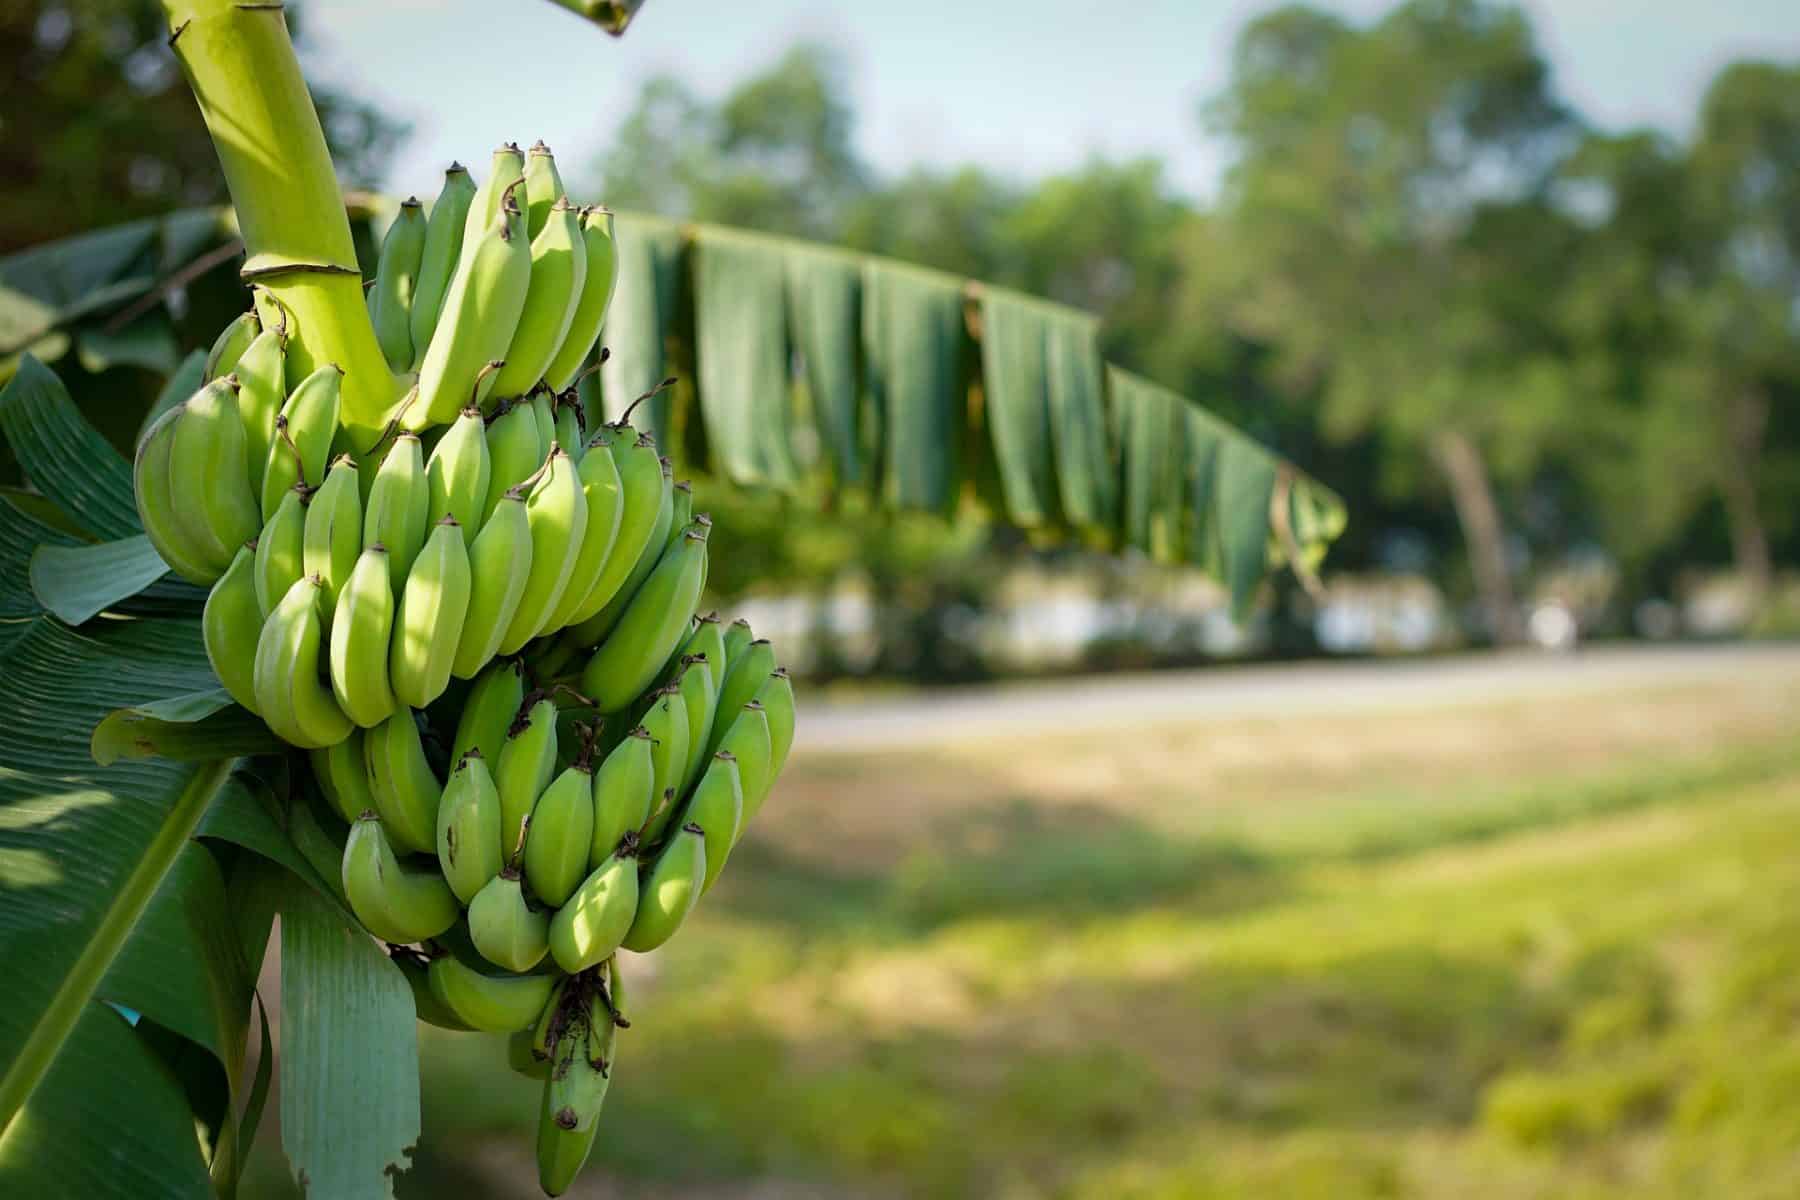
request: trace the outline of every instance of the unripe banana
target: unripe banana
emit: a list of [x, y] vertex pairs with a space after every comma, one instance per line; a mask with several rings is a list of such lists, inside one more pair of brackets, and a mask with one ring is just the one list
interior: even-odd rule
[[531, 567], [525, 588], [499, 646], [501, 654], [514, 654], [540, 632], [563, 593], [576, 562], [586, 522], [586, 503], [573, 461], [559, 447], [551, 449], [542, 474], [530, 492], [527, 508], [531, 545]]
[[553, 909], [564, 904], [586, 876], [594, 819], [592, 792], [593, 769], [584, 754], [554, 779], [537, 800], [528, 826], [523, 862], [525, 876], [536, 896]]
[[394, 603], [385, 547], [377, 542], [362, 550], [341, 589], [331, 628], [329, 647], [329, 667], [333, 693], [341, 707], [356, 725], [366, 728], [380, 724], [394, 714], [397, 702], [388, 676], [389, 648], [394, 619]]
[[574, 975], [605, 960], [618, 949], [635, 918], [639, 897], [639, 883], [634, 838], [623, 841], [611, 855], [586, 876], [552, 918], [549, 931], [549, 943], [552, 956], [561, 969]]
[[566, 450], [572, 459], [579, 463], [585, 454], [586, 439], [579, 398], [572, 392], [558, 397], [554, 406], [555, 420], [554, 432], [556, 442]]
[[539, 443], [543, 448], [545, 456], [556, 442], [555, 405], [555, 396], [546, 389], [538, 388], [526, 398], [537, 427]]
[[772, 743], [767, 717], [760, 704], [753, 700], [740, 710], [720, 746], [720, 750], [731, 753], [737, 762], [744, 809], [737, 833], [740, 838], [760, 807], [772, 780]]
[[642, 726], [650, 733], [652, 741], [653, 794], [659, 807], [653, 816], [644, 838], [653, 845], [675, 815], [679, 805], [681, 780], [687, 764], [688, 736], [686, 709], [677, 688], [667, 687], [656, 694], [642, 719]]
[[682, 480], [674, 483], [672, 487], [672, 499], [671, 522], [664, 540], [664, 549], [673, 544], [693, 520], [692, 506], [693, 502], [691, 481]]
[[738, 661], [754, 638], [750, 624], [743, 618], [738, 618], [729, 625], [724, 634], [724, 642], [726, 654], [725, 667], [728, 674], [731, 666]]
[[210, 349], [204, 364], [202, 379], [204, 384], [232, 373], [240, 357], [261, 331], [261, 324], [253, 308], [233, 319], [220, 333]]
[[411, 311], [422, 265], [428, 225], [421, 204], [416, 197], [408, 197], [385, 233], [378, 258], [376, 276], [367, 301], [377, 340], [391, 369], [398, 373], [410, 371], [414, 361], [411, 327]]
[[530, 906], [523, 893], [519, 869], [509, 865], [485, 885], [469, 904], [468, 921], [471, 939], [481, 955], [495, 965], [517, 973], [529, 971], [541, 961], [548, 951], [548, 916]]
[[691, 823], [681, 826], [659, 854], [640, 884], [638, 908], [632, 924], [621, 944], [626, 949], [641, 953], [659, 948], [675, 933], [698, 898], [706, 877], [706, 840], [702, 828]]
[[541, 231], [532, 234], [529, 290], [511, 340], [501, 356], [506, 362], [493, 384], [494, 393], [502, 397], [526, 394], [538, 384], [575, 315], [586, 272], [586, 258], [578, 212], [562, 198], [547, 213]]
[[335, 364], [324, 365], [306, 377], [286, 400], [277, 416], [262, 484], [261, 505], [264, 520], [271, 518], [286, 493], [300, 482], [314, 488], [321, 484], [338, 422], [342, 372]]
[[529, 1049], [531, 1056], [541, 1064], [547, 1064], [553, 1047], [561, 1037], [570, 1014], [563, 1002], [572, 981], [567, 974], [556, 976], [549, 998], [530, 1032]]
[[653, 681], [684, 637], [698, 601], [706, 567], [706, 541], [703, 531], [690, 528], [679, 544], [667, 551], [633, 598], [609, 636], [590, 659], [582, 675], [582, 689], [604, 713], [621, 711]]
[[429, 534], [430, 492], [419, 437], [410, 433], [401, 433], [394, 441], [376, 471], [364, 510], [362, 544], [382, 543], [387, 549], [391, 584], [395, 597], [401, 597], [414, 560]]
[[527, 1029], [510, 1034], [507, 1044], [508, 1065], [517, 1073], [529, 1079], [540, 1080], [547, 1078], [549, 1067], [548, 1059], [539, 1059], [532, 1050], [533, 1030]]
[[506, 1033], [527, 1030], [534, 1025], [551, 993], [555, 981], [548, 975], [497, 977], [482, 974], [447, 953], [433, 960], [429, 969], [431, 991], [445, 1006], [472, 1029], [490, 1033]]
[[697, 826], [703, 831], [706, 845], [706, 868], [701, 890], [702, 894], [711, 888], [723, 869], [743, 823], [743, 801], [741, 783], [735, 757], [728, 751], [714, 755], [687, 805], [683, 818], [685, 823]]
[[340, 593], [358, 560], [362, 545], [362, 515], [357, 465], [349, 455], [342, 455], [329, 467], [323, 484], [307, 506], [303, 532], [303, 572], [321, 576], [325, 585], [325, 627], [330, 632]]
[[[573, 636], [580, 645], [596, 645], [606, 638], [618, 623], [629, 603], [665, 554], [669, 531], [673, 526], [673, 496], [672, 471], [667, 458], [658, 458], [658, 471], [661, 477], [658, 505], [653, 515], [649, 532], [634, 563], [617, 583], [609, 599], [574, 627]], [[609, 585], [612, 572], [610, 564], [595, 592]], [[594, 603], [591, 595], [584, 610]], [[626, 467], [620, 464], [622, 479]]]
[[582, 210], [582, 234], [586, 268], [581, 294], [564, 336], [544, 373], [545, 381], [558, 393], [568, 390], [575, 381], [599, 337], [615, 283], [615, 246], [613, 238], [613, 214], [600, 206]]
[[160, 416], [145, 432], [139, 444], [134, 461], [134, 496], [141, 523], [158, 555], [182, 577], [203, 586], [210, 586], [229, 564], [214, 564], [209, 557], [209, 547], [193, 540], [178, 518], [169, 466], [170, 451], [184, 407], [178, 404]]
[[489, 422], [487, 437], [491, 466], [487, 491], [482, 510], [484, 522], [506, 493], [529, 478], [545, 460], [550, 448], [540, 440], [537, 424], [529, 403], [503, 403]]
[[365, 759], [376, 812], [380, 815], [389, 839], [403, 852], [428, 854], [435, 852], [437, 816], [444, 789], [430, 767], [413, 712], [403, 707], [365, 734]]
[[431, 986], [428, 960], [416, 952], [402, 947], [389, 946], [390, 959], [406, 979], [413, 994], [416, 1019], [437, 1027], [459, 1032], [473, 1031], [473, 1027], [466, 1023], [445, 1005], [433, 992]]
[[525, 305], [531, 274], [531, 251], [520, 209], [509, 189], [491, 223], [475, 237], [466, 236], [462, 264], [449, 288], [437, 328], [420, 364], [417, 397], [402, 417], [407, 427], [416, 430], [450, 422], [465, 406], [481, 403], [497, 376], [483, 373], [488, 362], [503, 359]]
[[249, 487], [243, 430], [237, 402], [238, 382], [229, 374], [202, 387], [187, 400], [169, 452], [169, 468], [177, 516], [188, 531], [193, 544], [206, 547], [209, 561], [228, 567], [238, 546], [256, 535], [262, 523], [257, 502]]
[[469, 601], [452, 662], [452, 672], [460, 678], [470, 678], [496, 655], [525, 593], [532, 567], [534, 551], [525, 495], [516, 488], [507, 495], [488, 518], [470, 551], [471, 585]]
[[296, 485], [286, 495], [257, 540], [254, 567], [255, 590], [259, 606], [265, 618], [304, 572], [306, 508], [311, 493], [301, 485]]
[[529, 707], [523, 709], [511, 727], [500, 752], [494, 774], [502, 805], [502, 846], [509, 859], [521, 849], [526, 822], [538, 798], [550, 781], [555, 769], [557, 749], [557, 711], [554, 702], [541, 692], [525, 697]]
[[786, 668], [777, 667], [756, 694], [757, 701], [762, 704], [769, 725], [771, 740], [771, 760], [768, 782], [770, 786], [783, 768], [792, 745], [795, 731], [795, 707], [791, 681]]
[[642, 830], [651, 816], [655, 801], [653, 749], [649, 732], [640, 726], [633, 729], [607, 755], [593, 777], [594, 821], [588, 861], [589, 868], [596, 868], [609, 859], [626, 836]]
[[[611, 457], [619, 479], [619, 511], [617, 531], [601, 567], [579, 602], [564, 607], [562, 624], [575, 627], [578, 638], [588, 623], [615, 598], [647, 552], [666, 506], [672, 514], [671, 485], [663, 471], [652, 440], [605, 425], [589, 442], [589, 453], [584, 456], [584, 475], [598, 473], [604, 478], [598, 458]], [[598, 635], [582, 644], [593, 645], [598, 641]]]
[[491, 227], [501, 210], [503, 199], [510, 191], [514, 194], [521, 212], [524, 208], [523, 177], [525, 158], [516, 143], [502, 143], [492, 153], [489, 176], [476, 190], [465, 218], [461, 267], [465, 265], [482, 233]]
[[544, 632], [558, 630], [571, 623], [574, 614], [596, 584], [607, 563], [617, 539], [624, 499], [616, 464], [604, 446], [597, 446], [595, 453], [582, 456], [576, 470], [584, 501], [585, 517], [578, 550], [561, 596], [544, 624]]
[[407, 369], [411, 370], [432, 340], [442, 306], [461, 255], [466, 220], [476, 193], [476, 188], [467, 171], [459, 162], [453, 162], [446, 172], [444, 183], [430, 213], [410, 315], [410, 336], [414, 359]]
[[260, 507], [263, 481], [275, 432], [275, 423], [287, 396], [286, 355], [285, 351], [287, 334], [285, 323], [276, 327], [262, 330], [243, 352], [232, 371], [239, 383], [238, 402], [245, 443], [245, 455], [250, 485]]
[[590, 1154], [599, 1129], [598, 1118], [609, 1082], [615, 1034], [612, 1025], [599, 1032], [591, 1050], [586, 1030], [589, 1023], [584, 1019], [559, 1040], [550, 1063], [539, 1111], [537, 1154], [540, 1188], [551, 1197], [560, 1196], [571, 1185]]
[[372, 812], [366, 812], [352, 824], [343, 862], [342, 880], [354, 914], [373, 935], [391, 943], [414, 943], [439, 935], [455, 923], [460, 910], [453, 894], [434, 866], [422, 867], [399, 861], [384, 831], [383, 822]]
[[[744, 646], [741, 651], [731, 656], [726, 677], [718, 698], [718, 713], [736, 714], [749, 702], [753, 700], [776, 666], [773, 648], [768, 639], [755, 639]], [[709, 750], [716, 750], [728, 731], [715, 723]]]
[[682, 665], [674, 685], [687, 714], [687, 751], [676, 793], [681, 796], [689, 794], [706, 763], [705, 747], [709, 740], [717, 704], [717, 694], [704, 656], [682, 655], [680, 661]]
[[222, 685], [236, 702], [253, 712], [257, 712], [254, 688], [254, 665], [263, 617], [256, 593], [255, 542], [249, 542], [239, 549], [230, 566], [209, 592], [203, 611], [202, 628], [207, 657]]
[[546, 224], [554, 205], [565, 199], [563, 182], [558, 171], [550, 148], [540, 139], [528, 151], [523, 172], [525, 203], [529, 236], [535, 239]]
[[[510, 728], [522, 707], [525, 692], [523, 668], [519, 659], [493, 661], [475, 680], [464, 701], [455, 734], [451, 755], [451, 762], [459, 761], [473, 749], [489, 764], [496, 764]], [[503, 847], [503, 851], [510, 852], [511, 847]]]
[[717, 611], [696, 616], [696, 626], [679, 651], [680, 655], [701, 658], [712, 681], [716, 706], [717, 694], [724, 682], [728, 669], [728, 655]]
[[334, 810], [349, 823], [354, 823], [363, 812], [375, 809], [366, 762], [365, 736], [361, 729], [355, 729], [346, 739], [331, 746], [312, 750], [309, 754], [309, 760], [317, 783]]
[[301, 855], [318, 876], [320, 882], [338, 902], [348, 909], [349, 901], [342, 884], [342, 868], [347, 832], [328, 832], [314, 811], [313, 806], [297, 795], [286, 810], [287, 818], [286, 827], [288, 835]]
[[426, 466], [429, 500], [429, 523], [434, 525], [447, 516], [454, 516], [462, 527], [465, 544], [472, 547], [485, 515], [484, 504], [489, 485], [491, 468], [483, 418], [479, 409], [471, 407], [464, 410], [433, 448]]
[[310, 576], [295, 582], [267, 618], [258, 639], [253, 686], [259, 714], [277, 735], [301, 748], [325, 747], [348, 737], [354, 726], [336, 703], [329, 688], [320, 677], [322, 581]]
[[437, 814], [437, 852], [441, 871], [460, 902], [466, 905], [505, 866], [501, 840], [501, 811], [498, 793], [486, 763], [479, 751], [473, 748], [459, 758], [444, 791]]
[[447, 516], [436, 527], [409, 574], [396, 612], [390, 658], [390, 679], [396, 695], [404, 704], [423, 709], [445, 691], [471, 596], [470, 557], [454, 517]]

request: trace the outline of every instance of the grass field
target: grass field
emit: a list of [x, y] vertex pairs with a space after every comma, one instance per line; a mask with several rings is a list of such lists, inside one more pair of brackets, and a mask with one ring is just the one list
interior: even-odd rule
[[[1459, 1197], [1791, 1197], [1800, 1194], [1800, 682], [1767, 678], [1418, 712], [1148, 727], [1134, 735], [1048, 731], [1038, 739], [798, 760], [708, 904], [670, 948], [634, 963], [635, 1026], [624, 1039], [601, 1145], [578, 1194], [630, 1197]], [[506, 1075], [497, 1041], [424, 1030], [426, 1134], [401, 1194], [535, 1195], [527, 1137], [536, 1087]]]

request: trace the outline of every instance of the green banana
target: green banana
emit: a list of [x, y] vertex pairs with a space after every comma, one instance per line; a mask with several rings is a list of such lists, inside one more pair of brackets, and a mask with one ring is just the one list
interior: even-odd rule
[[202, 378], [203, 384], [232, 373], [240, 357], [261, 331], [260, 321], [253, 308], [230, 321], [216, 338], [205, 360]]
[[730, 752], [737, 762], [743, 801], [743, 813], [738, 830], [739, 839], [760, 807], [772, 778], [772, 743], [767, 717], [760, 703], [753, 700], [741, 708], [720, 746], [720, 750]]
[[522, 662], [516, 659], [493, 661], [475, 680], [464, 701], [455, 734], [450, 758], [452, 762], [460, 761], [467, 752], [476, 751], [488, 763], [496, 764], [509, 729], [521, 709], [525, 692]]
[[496, 977], [483, 974], [446, 953], [433, 960], [429, 969], [431, 991], [445, 1006], [472, 1029], [493, 1034], [528, 1030], [533, 1026], [552, 992], [554, 980], [546, 975]]
[[530, 149], [526, 157], [523, 175], [526, 213], [529, 236], [535, 239], [546, 224], [554, 205], [565, 200], [563, 183], [550, 148], [540, 139]]
[[391, 943], [414, 943], [439, 935], [454, 924], [460, 911], [454, 896], [434, 866], [416, 866], [399, 860], [384, 831], [383, 822], [372, 812], [365, 812], [352, 824], [342, 865], [342, 881], [353, 913], [375, 937]]
[[391, 369], [396, 372], [409, 372], [414, 361], [411, 327], [411, 310], [422, 266], [427, 232], [427, 223], [420, 200], [410, 196], [402, 205], [386, 232], [379, 252], [375, 278], [366, 300], [378, 343]]
[[537, 1149], [540, 1188], [549, 1196], [559, 1196], [570, 1186], [591, 1152], [616, 1056], [617, 1032], [622, 1023], [614, 1019], [604, 989], [597, 977], [584, 977], [586, 982], [581, 990], [571, 989], [563, 1004], [578, 1004], [580, 1009], [560, 1019], [559, 1035], [551, 1048], [551, 1057], [540, 1104]]
[[549, 1065], [547, 1060], [537, 1058], [532, 1051], [533, 1033], [530, 1029], [515, 1032], [508, 1037], [507, 1045], [508, 1065], [517, 1073], [527, 1078], [541, 1081], [548, 1076]]
[[379, 542], [387, 548], [391, 585], [396, 598], [401, 597], [414, 560], [423, 547], [430, 530], [430, 491], [419, 437], [405, 432], [396, 437], [376, 471], [364, 510], [362, 540], [365, 545]]
[[502, 805], [502, 849], [511, 859], [522, 848], [526, 823], [537, 800], [554, 775], [557, 749], [557, 711], [555, 703], [544, 693], [535, 692], [528, 695], [500, 751], [494, 774]]
[[133, 492], [141, 523], [159, 557], [182, 577], [203, 586], [209, 586], [217, 580], [229, 564], [215, 565], [209, 557], [209, 547], [194, 541], [180, 522], [174, 500], [169, 462], [169, 454], [184, 407], [177, 404], [162, 415], [144, 432], [135, 455]]
[[552, 449], [528, 498], [527, 511], [531, 545], [530, 570], [524, 590], [499, 645], [500, 653], [514, 654], [539, 633], [563, 593], [576, 562], [586, 522], [586, 503], [573, 461], [559, 447]]
[[731, 623], [724, 635], [724, 644], [726, 653], [724, 664], [726, 671], [741, 657], [754, 638], [750, 624], [743, 618], [738, 618]]
[[[403, 419], [407, 427], [416, 430], [450, 422], [467, 405], [480, 403], [498, 373], [483, 374], [487, 363], [503, 359], [525, 305], [531, 274], [531, 251], [520, 209], [509, 188], [491, 222], [476, 236], [465, 234], [462, 264], [451, 283], [436, 330], [420, 364], [417, 401], [409, 406]], [[479, 210], [470, 208], [471, 222]]]
[[426, 464], [428, 491], [428, 523], [434, 525], [447, 515], [455, 517], [462, 527], [465, 544], [472, 547], [484, 517], [484, 504], [489, 484], [491, 467], [483, 418], [478, 408], [466, 408], [438, 441]]
[[316, 488], [322, 480], [338, 424], [342, 371], [334, 364], [325, 364], [302, 380], [283, 404], [275, 423], [262, 483], [261, 507], [264, 520], [270, 518], [286, 493], [300, 482]]
[[469, 903], [468, 922], [471, 939], [481, 955], [495, 965], [516, 973], [531, 971], [549, 951], [547, 942], [549, 919], [545, 914], [531, 907], [524, 896], [519, 868], [510, 864], [486, 884]]
[[563, 1007], [563, 1001], [572, 981], [567, 974], [556, 976], [548, 999], [529, 1034], [528, 1050], [534, 1060], [541, 1064], [547, 1064], [553, 1047], [560, 1037], [569, 1014]]
[[245, 443], [245, 456], [252, 493], [260, 501], [270, 448], [275, 436], [275, 423], [286, 398], [286, 321], [280, 326], [262, 330], [243, 352], [232, 370], [239, 382], [238, 402]]
[[771, 741], [771, 762], [769, 770], [769, 786], [783, 768], [792, 745], [795, 731], [795, 706], [790, 676], [785, 667], [777, 667], [756, 694], [757, 701], [762, 704], [769, 725]]
[[[621, 564], [616, 578], [610, 562], [593, 594], [577, 613], [573, 636], [579, 645], [594, 646], [604, 640], [621, 618], [626, 607], [665, 553], [669, 530], [672, 526], [674, 505], [671, 467], [667, 459], [658, 457], [657, 461], [658, 485], [657, 506], [651, 515], [651, 524], [629, 568]], [[613, 588], [604, 602], [596, 605], [595, 596], [608, 587]], [[647, 443], [653, 454], [655, 446], [646, 435], [640, 435], [637, 446]], [[625, 544], [623, 522], [631, 516], [629, 508], [622, 520], [621, 546]], [[619, 468], [624, 481], [627, 464], [621, 461]], [[619, 454], [619, 443], [614, 441], [615, 455]]]
[[470, 550], [471, 590], [452, 663], [452, 672], [460, 678], [469, 678], [481, 670], [498, 652], [527, 587], [534, 555], [526, 498], [517, 487], [507, 494], [489, 517]]
[[[736, 714], [755, 697], [776, 666], [772, 644], [766, 639], [756, 639], [746, 644], [740, 652], [730, 655], [728, 670], [718, 698], [718, 713]], [[728, 730], [715, 723], [710, 740], [709, 751], [716, 751]]]
[[315, 577], [305, 577], [294, 583], [266, 619], [259, 637], [254, 667], [253, 686], [258, 713], [277, 735], [301, 748], [323, 747], [346, 738], [354, 727], [320, 677], [321, 610], [323, 582]]
[[663, 471], [652, 440], [605, 425], [588, 442], [589, 453], [583, 456], [589, 472], [599, 472], [601, 451], [609, 451], [619, 478], [619, 513], [617, 531], [601, 569], [581, 600], [567, 611], [565, 625], [581, 627], [609, 604], [645, 555], [666, 504], [672, 513], [671, 485]]
[[355, 729], [346, 739], [331, 746], [309, 751], [309, 759], [316, 782], [334, 810], [348, 822], [355, 822], [362, 813], [375, 807], [365, 756], [365, 737], [362, 729]]
[[391, 684], [398, 699], [414, 708], [424, 708], [445, 691], [470, 600], [471, 588], [470, 559], [455, 518], [447, 515], [437, 526], [410, 571], [396, 611], [390, 658]]
[[177, 519], [187, 528], [192, 544], [206, 548], [209, 562], [228, 567], [238, 546], [256, 535], [262, 524], [257, 502], [249, 487], [244, 434], [237, 401], [238, 383], [235, 376], [228, 375], [203, 386], [184, 403], [185, 413], [176, 428], [168, 454], [172, 493], [181, 501], [176, 508]]
[[380, 724], [394, 713], [397, 703], [389, 677], [389, 648], [394, 619], [394, 602], [385, 547], [377, 541], [359, 554], [339, 594], [329, 640], [329, 668], [333, 693], [341, 707], [356, 725], [366, 728]]
[[509, 344], [500, 356], [506, 362], [493, 383], [494, 394], [505, 397], [527, 394], [539, 383], [576, 312], [587, 268], [578, 212], [562, 198], [546, 211], [540, 232], [532, 230], [530, 276], [527, 295]]
[[579, 398], [572, 391], [557, 397], [555, 404], [555, 439], [558, 445], [562, 446], [578, 464], [585, 456], [586, 442], [584, 423]]
[[605, 208], [596, 206], [582, 209], [582, 235], [586, 264], [584, 281], [576, 308], [561, 342], [544, 373], [545, 381], [558, 393], [567, 391], [574, 383], [599, 337], [614, 287], [616, 258], [613, 234], [613, 214]]
[[[672, 489], [672, 499], [671, 522], [663, 543], [664, 549], [673, 544], [693, 520], [692, 503], [692, 485], [690, 481], [682, 480], [674, 483]], [[706, 523], [710, 525], [710, 517]]]
[[704, 832], [706, 850], [706, 864], [701, 894], [710, 889], [723, 869], [743, 823], [743, 798], [740, 778], [735, 756], [725, 751], [714, 755], [688, 803], [683, 819], [685, 823], [697, 826]]
[[523, 861], [525, 877], [540, 900], [553, 909], [566, 903], [586, 874], [594, 820], [592, 793], [593, 768], [584, 748], [583, 754], [551, 782], [536, 802], [527, 830]]
[[559, 968], [572, 974], [585, 970], [609, 958], [619, 947], [634, 920], [638, 904], [639, 881], [635, 839], [628, 835], [600, 865], [587, 875], [551, 919], [549, 934], [550, 952]]
[[297, 485], [287, 493], [257, 540], [254, 567], [255, 591], [259, 606], [265, 619], [291, 587], [304, 573], [304, 557], [306, 509], [311, 492], [302, 485]]
[[489, 176], [475, 191], [465, 218], [462, 241], [463, 250], [458, 269], [465, 267], [481, 235], [493, 225], [502, 208], [503, 201], [509, 192], [522, 191], [525, 158], [516, 143], [502, 143], [492, 153]]
[[409, 318], [409, 331], [414, 360], [406, 366], [411, 371], [432, 339], [443, 303], [461, 254], [467, 215], [476, 194], [476, 188], [467, 171], [459, 162], [452, 162], [446, 173], [444, 183], [430, 213]]
[[422, 954], [405, 947], [389, 945], [390, 958], [406, 979], [413, 994], [416, 1019], [437, 1027], [460, 1032], [473, 1031], [473, 1027], [463, 1021], [434, 994], [430, 984], [429, 961]]
[[659, 948], [675, 933], [695, 903], [703, 887], [707, 870], [705, 832], [699, 825], [683, 824], [658, 855], [640, 884], [638, 907], [632, 923], [621, 944], [626, 949], [641, 953]]
[[441, 871], [460, 902], [466, 905], [505, 866], [501, 842], [501, 817], [499, 797], [490, 772], [478, 749], [472, 748], [459, 758], [444, 789], [437, 813], [436, 847]]
[[727, 653], [717, 611], [695, 617], [696, 627], [679, 650], [680, 655], [701, 659], [712, 682], [716, 705], [717, 693], [722, 686], [728, 669]]
[[303, 530], [302, 568], [305, 574], [318, 574], [325, 582], [325, 629], [330, 632], [339, 595], [359, 558], [362, 544], [362, 517], [358, 470], [353, 458], [343, 454], [327, 470], [324, 482], [307, 507]]
[[529, 403], [509, 403], [503, 401], [489, 422], [487, 440], [491, 465], [488, 486], [482, 509], [483, 521], [489, 517], [506, 493], [529, 478], [542, 464], [550, 448], [540, 441], [537, 425]]
[[413, 712], [403, 706], [387, 719], [369, 730], [364, 739], [365, 760], [375, 811], [380, 815], [388, 838], [403, 852], [428, 854], [435, 852], [437, 817], [444, 789], [429, 764]]
[[653, 775], [652, 791], [658, 805], [645, 834], [646, 841], [653, 845], [674, 815], [681, 795], [680, 788], [687, 761], [689, 736], [687, 725], [687, 710], [677, 688], [669, 686], [656, 693], [642, 719], [642, 725], [651, 735]]
[[653, 749], [649, 731], [638, 725], [607, 754], [593, 778], [594, 822], [588, 861], [590, 868], [598, 867], [612, 856], [625, 836], [641, 831], [650, 818], [655, 802]]
[[710, 736], [717, 703], [717, 693], [704, 656], [684, 655], [680, 657], [681, 668], [674, 684], [681, 702], [686, 708], [687, 738], [686, 753], [677, 790], [678, 795], [685, 796], [691, 791], [706, 761], [705, 748]]
[[209, 661], [220, 682], [235, 701], [252, 712], [257, 712], [254, 690], [254, 663], [263, 617], [256, 595], [255, 544], [252, 540], [239, 549], [230, 566], [209, 592], [203, 611], [202, 626], [204, 644]]
[[555, 396], [546, 389], [538, 388], [529, 393], [527, 400], [538, 430], [538, 441], [546, 456], [556, 442]]
[[678, 544], [663, 554], [662, 560], [647, 577], [605, 641], [592, 656], [582, 674], [582, 689], [604, 713], [621, 711], [651, 683], [685, 635], [697, 605], [706, 565], [707, 547], [704, 530], [691, 527]]
[[572, 622], [575, 613], [591, 592], [606, 567], [617, 541], [625, 497], [615, 462], [603, 446], [597, 446], [595, 453], [582, 455], [576, 469], [584, 501], [585, 519], [578, 548], [563, 591], [544, 624], [545, 632], [562, 629]]

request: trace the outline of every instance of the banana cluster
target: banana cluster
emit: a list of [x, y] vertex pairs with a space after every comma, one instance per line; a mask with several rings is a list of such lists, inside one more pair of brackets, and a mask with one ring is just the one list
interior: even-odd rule
[[311, 774], [331, 808], [349, 825], [341, 847], [308, 815], [297, 841], [369, 932], [397, 947], [422, 944], [426, 951], [394, 953], [414, 984], [421, 1018], [448, 1028], [514, 1034], [513, 1065], [546, 1083], [538, 1149], [544, 1188], [557, 1195], [586, 1158], [610, 1067], [614, 1023], [596, 1016], [617, 1006], [617, 951], [651, 952], [668, 941], [720, 875], [734, 846], [763, 804], [792, 746], [795, 716], [791, 684], [767, 643], [740, 621], [724, 632], [711, 615], [682, 618], [686, 633], [643, 697], [611, 719], [566, 684], [528, 690], [526, 659], [500, 657], [476, 678], [460, 704], [420, 713], [403, 706], [375, 727], [310, 752]]

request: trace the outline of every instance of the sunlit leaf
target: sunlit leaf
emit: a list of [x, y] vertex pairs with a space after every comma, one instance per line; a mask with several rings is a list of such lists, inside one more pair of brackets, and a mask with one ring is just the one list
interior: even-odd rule
[[142, 532], [133, 497], [130, 465], [83, 417], [56, 374], [29, 356], [0, 395], [0, 428], [30, 483], [85, 528], [105, 539], [127, 538]]
[[41, 605], [67, 624], [79, 625], [126, 598], [137, 594], [168, 573], [168, 568], [144, 534], [115, 541], [70, 546], [51, 544], [39, 546], [30, 560], [30, 588]]

